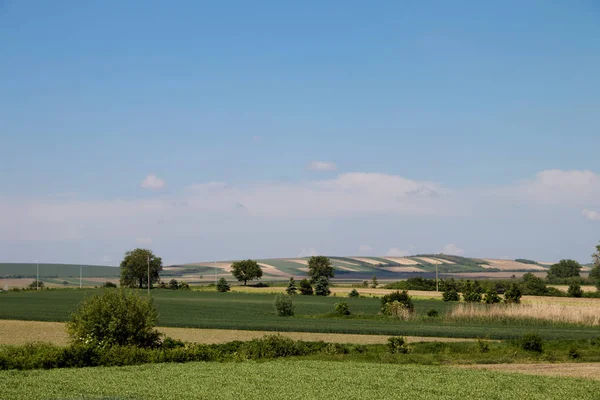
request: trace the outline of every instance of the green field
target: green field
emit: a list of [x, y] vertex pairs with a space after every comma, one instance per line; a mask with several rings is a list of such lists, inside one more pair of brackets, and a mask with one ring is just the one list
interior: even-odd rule
[[63, 369], [27, 371], [0, 371], [1, 397], [6, 400], [53, 399], [63, 398], [76, 399], [159, 399], [163, 400], [206, 399], [401, 399], [418, 400], [441, 399], [529, 399], [533, 400], [570, 399], [588, 400], [597, 399], [600, 392], [600, 382], [570, 378], [544, 377], [518, 374], [456, 369], [449, 367], [406, 365], [387, 365], [372, 363], [280, 360], [267, 362], [161, 364], [126, 367]]
[[[20, 277], [27, 278], [35, 278], [37, 273], [37, 264], [33, 263], [0, 263], [0, 278], [6, 278], [11, 277], [16, 278]], [[49, 264], [39, 263], [39, 273], [40, 277], [80, 277], [80, 266], [72, 264]], [[120, 269], [116, 267], [89, 265], [83, 265], [82, 272], [84, 277], [120, 277]]]
[[[431, 299], [414, 299], [416, 311], [421, 317], [414, 321], [400, 321], [376, 316], [380, 307], [379, 300], [374, 298], [342, 299], [347, 301], [354, 316], [348, 317], [338, 317], [327, 315], [333, 311], [335, 303], [341, 301], [342, 297], [295, 296], [296, 316], [287, 318], [276, 316], [273, 306], [274, 294], [234, 293], [219, 293], [211, 291], [183, 291], [153, 290], [153, 296], [160, 314], [159, 325], [164, 326], [274, 331], [293, 331], [421, 336], [458, 337], [484, 337], [502, 339], [518, 337], [529, 331], [534, 330], [547, 339], [575, 339], [599, 337], [598, 329], [594, 327], [554, 324], [547, 322], [523, 322], [518, 325], [501, 321], [494, 324], [479, 322], [445, 322], [440, 318], [427, 318], [423, 315], [432, 307], [442, 314], [453, 304]], [[9, 292], [0, 294], [0, 319], [36, 320], [43, 321], [66, 321], [79, 302], [87, 295], [98, 293], [101, 289], [83, 290], [56, 290]]]

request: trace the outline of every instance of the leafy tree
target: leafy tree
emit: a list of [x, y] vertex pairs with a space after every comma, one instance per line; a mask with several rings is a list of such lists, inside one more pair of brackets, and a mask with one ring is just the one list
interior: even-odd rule
[[504, 302], [508, 304], [519, 304], [522, 296], [522, 292], [517, 284], [514, 283], [505, 291], [504, 296]]
[[596, 245], [596, 252], [592, 255], [594, 266], [591, 271], [589, 275], [590, 279], [595, 282], [596, 287], [600, 292], [600, 245]]
[[455, 301], [459, 301], [460, 299], [459, 294], [454, 287], [450, 286], [446, 288], [442, 294], [443, 300], [444, 302]]
[[359, 297], [360, 296], [358, 291], [354, 288], [349, 292], [348, 297], [353, 298]]
[[293, 304], [292, 299], [290, 295], [283, 294], [279, 294], [275, 297], [274, 304], [276, 311], [279, 316], [293, 316], [294, 314], [295, 307]]
[[573, 283], [569, 285], [568, 290], [567, 292], [569, 297], [574, 297], [578, 298], [583, 296], [583, 290], [582, 290], [580, 285], [576, 283]]
[[156, 347], [160, 341], [160, 333], [154, 329], [157, 320], [158, 314], [151, 297], [142, 297], [137, 293], [123, 289], [108, 289], [101, 294], [88, 298], [81, 302], [67, 325], [68, 332], [73, 340], [80, 343], [110, 346], [114, 345], [146, 347]]
[[162, 259], [154, 255], [151, 250], [138, 248], [133, 250], [126, 252], [125, 256], [120, 265], [121, 271], [121, 276], [120, 283], [122, 287], [126, 287], [133, 288], [137, 287], [141, 288], [148, 286], [148, 259], [150, 263], [150, 288], [153, 282], [154, 283], [159, 281], [159, 275], [163, 268], [162, 265]]
[[316, 283], [319, 278], [324, 277], [329, 280], [335, 276], [335, 272], [330, 260], [330, 259], [324, 256], [314, 256], [309, 259], [308, 264], [308, 275], [312, 284]]
[[179, 287], [179, 282], [175, 279], [171, 279], [168, 286], [170, 288], [168, 289], [177, 290]]
[[480, 288], [481, 289], [479, 285], [475, 286], [474, 284], [469, 281], [465, 282], [465, 287], [463, 291], [463, 298], [465, 302], [481, 302], [482, 298], [482, 296], [480, 292]]
[[329, 296], [331, 292], [329, 288], [329, 280], [326, 276], [322, 276], [317, 279], [317, 280], [315, 284], [315, 294], [318, 296]]
[[226, 292], [230, 291], [230, 286], [224, 277], [221, 277], [218, 282], [216, 286], [217, 291], [220, 292]]
[[313, 288], [309, 280], [307, 279], [303, 279], [300, 283], [300, 291], [301, 295], [313, 295], [314, 291], [313, 292]]
[[529, 295], [542, 296], [548, 294], [548, 290], [542, 278], [537, 277], [531, 273], [527, 273], [522, 276], [523, 282], [523, 294]]
[[403, 292], [397, 291], [384, 295], [381, 299], [382, 308], [387, 304], [396, 301], [405, 306], [410, 312], [414, 311], [414, 304], [412, 303], [412, 299], [408, 294], [406, 290], [401, 291]]
[[337, 303], [335, 303], [334, 308], [334, 309], [337, 314], [346, 316], [351, 314], [348, 304], [344, 301]]
[[367, 280], [365, 280], [362, 282], [362, 286], [365, 288], [368, 288], [369, 284]]
[[246, 286], [247, 282], [255, 279], [259, 279], [263, 276], [263, 272], [261, 268], [256, 261], [248, 259], [248, 260], [239, 261], [235, 262], [231, 265], [231, 271], [233, 275], [237, 280], [241, 282], [243, 281]]
[[39, 287], [40, 289], [45, 287], [43, 281], [39, 281], [35, 280], [29, 284], [29, 288], [35, 289]]
[[497, 291], [494, 289], [490, 289], [486, 291], [483, 301], [487, 304], [493, 304], [500, 303], [501, 299], [498, 295]]
[[286, 291], [288, 295], [292, 295], [296, 294], [297, 290], [296, 283], [293, 277], [290, 277], [289, 283], [287, 289], [286, 287]]
[[547, 274], [547, 277], [549, 280], [557, 278], [562, 278], [579, 277], [582, 266], [578, 262], [573, 260], [564, 259], [559, 262], [551, 266]]
[[376, 275], [373, 275], [372, 280], [372, 282], [371, 287], [373, 288], [377, 288], [378, 284], [378, 281]]

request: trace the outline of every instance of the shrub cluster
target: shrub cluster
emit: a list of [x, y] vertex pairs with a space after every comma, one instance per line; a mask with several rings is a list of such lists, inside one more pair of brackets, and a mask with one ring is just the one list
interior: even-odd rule
[[346, 354], [353, 350], [351, 346], [333, 343], [296, 341], [279, 335], [271, 335], [266, 337], [245, 342], [239, 341], [213, 345], [184, 343], [173, 339], [165, 339], [160, 347], [152, 348], [142, 348], [134, 346], [106, 346], [88, 345], [79, 343], [66, 347], [62, 347], [48, 344], [29, 344], [21, 346], [0, 346], [0, 370], [16, 369], [21, 370], [60, 368], [89, 367], [98, 366], [120, 366], [153, 363], [203, 361], [224, 361], [247, 360], [309, 355], [323, 352], [339, 354]]

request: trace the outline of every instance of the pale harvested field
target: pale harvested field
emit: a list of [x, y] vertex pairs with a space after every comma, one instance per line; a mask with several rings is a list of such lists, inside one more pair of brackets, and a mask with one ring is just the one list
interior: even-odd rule
[[402, 257], [382, 257], [385, 259], [394, 262], [398, 264], [405, 265], [418, 265], [418, 263], [414, 260]]
[[580, 378], [596, 380], [600, 380], [600, 363], [560, 363], [556, 364], [491, 364], [483, 365], [479, 364], [459, 366], [461, 368], [507, 372], [514, 372], [523, 374], [568, 377]]
[[425, 272], [424, 270], [416, 267], [384, 267], [380, 269], [392, 272]]
[[[234, 292], [257, 293], [280, 293], [285, 292], [286, 287], [259, 287], [237, 286], [232, 286], [230, 290]], [[355, 288], [359, 293], [361, 295], [368, 295], [381, 296], [396, 291], [391, 289], [378, 289], [357, 287]], [[428, 291], [408, 291], [409, 295], [419, 298], [442, 298], [442, 292]], [[345, 297], [354, 287], [330, 287], [332, 295], [342, 296]]]
[[[417, 259], [421, 260], [424, 262], [431, 264], [440, 264], [443, 262], [441, 261], [433, 258], [425, 257], [417, 257]], [[442, 261], [445, 263], [448, 263], [444, 261]]]
[[538, 265], [528, 264], [521, 263], [513, 260], [487, 259], [483, 259], [490, 264], [488, 265], [482, 264], [481, 266], [484, 268], [494, 268], [502, 270], [517, 270], [515, 271], [524, 270], [528, 270], [545, 271], [548, 269]]
[[333, 268], [343, 270], [354, 272], [357, 272], [357, 270], [352, 268], [341, 266], [338, 265]]
[[186, 264], [183, 266], [188, 267], [207, 267], [220, 269], [225, 271], [230, 272], [232, 263], [230, 262], [219, 262], [215, 263], [207, 262], [205, 263], [198, 263]]
[[[66, 323], [8, 320], [1, 320], [0, 325], [0, 344], [18, 345], [33, 342], [48, 342], [62, 346], [70, 343], [65, 328]], [[244, 341], [279, 333], [277, 332], [210, 329], [158, 327], [159, 331], [173, 338], [196, 343], [211, 344], [224, 343], [236, 340]], [[278, 332], [282, 335], [297, 340], [360, 344], [386, 344], [389, 336], [381, 335], [335, 334], [300, 332]], [[409, 337], [405, 338], [410, 342], [453, 342], [470, 341], [475, 339], [447, 338], [423, 337]]]
[[[439, 274], [442, 276], [450, 275], [456, 278], [470, 278], [475, 277], [495, 279], [502, 279], [511, 278], [513, 274], [519, 279], [525, 272], [516, 271], [514, 272], [509, 271], [501, 272], [486, 272], [482, 272], [456, 273], [448, 274]], [[541, 278], [545, 278], [547, 274], [546, 272], [532, 272], [532, 274], [536, 276]]]
[[[549, 287], [553, 287], [566, 292], [568, 291], [568, 285], [546, 285]], [[593, 286], [581, 286], [582, 291], [587, 292], [595, 292], [597, 289]]]
[[268, 275], [278, 276], [289, 277], [292, 275], [283, 272], [279, 270], [275, 267], [271, 265], [263, 263], [258, 263], [258, 265], [262, 267], [263, 273], [270, 274]]
[[450, 320], [467, 320], [478, 319], [486, 321], [492, 321], [505, 318], [544, 320], [558, 323], [579, 324], [587, 326], [600, 326], [600, 302], [593, 304], [567, 304], [545, 303], [540, 303], [510, 304], [498, 304], [482, 307], [478, 304], [462, 303], [457, 304], [447, 315]]
[[377, 265], [381, 264], [381, 262], [374, 260], [366, 258], [352, 257], [351, 258], [351, 259], [359, 261], [373, 265]]

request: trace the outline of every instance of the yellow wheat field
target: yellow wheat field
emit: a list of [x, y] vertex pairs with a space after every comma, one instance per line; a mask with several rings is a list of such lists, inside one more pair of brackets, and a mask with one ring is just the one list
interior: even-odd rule
[[482, 319], [495, 320], [507, 318], [544, 320], [559, 323], [564, 323], [579, 324], [589, 326], [600, 326], [600, 304], [572, 305], [544, 303], [510, 304], [506, 305], [502, 304], [488, 305], [484, 306], [477, 304], [459, 304], [446, 315], [450, 319]]

